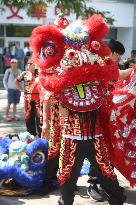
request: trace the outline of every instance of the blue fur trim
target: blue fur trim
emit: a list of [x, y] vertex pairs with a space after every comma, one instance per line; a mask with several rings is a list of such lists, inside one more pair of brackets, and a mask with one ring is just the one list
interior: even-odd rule
[[9, 149], [9, 146], [12, 140], [7, 137], [3, 138], [0, 138], [0, 156], [3, 154], [7, 154]]
[[[7, 179], [11, 178], [18, 182], [21, 186], [28, 188], [37, 189], [42, 185], [45, 177], [46, 169], [46, 165], [48, 157], [48, 141], [43, 139], [36, 139], [28, 144], [26, 143], [26, 144], [23, 150], [19, 149], [19, 139], [15, 140], [14, 140], [8, 138], [4, 138], [0, 140], [0, 158], [1, 156], [0, 165], [0, 180]], [[17, 152], [12, 152], [12, 149], [10, 149], [10, 143], [14, 149]], [[18, 147], [15, 147], [17, 143]], [[14, 142], [15, 141], [15, 145], [13, 144]], [[9, 150], [11, 150], [10, 152], [9, 154]], [[4, 154], [8, 154], [4, 156]]]

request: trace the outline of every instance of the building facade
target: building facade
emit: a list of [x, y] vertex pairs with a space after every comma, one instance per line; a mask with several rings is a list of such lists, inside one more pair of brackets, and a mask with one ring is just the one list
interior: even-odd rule
[[[37, 11], [33, 12], [31, 17], [27, 15], [26, 11], [22, 9], [18, 9], [11, 6], [7, 7], [0, 5], [0, 55], [3, 51], [3, 48], [9, 46], [14, 53], [13, 47], [14, 48], [15, 43], [19, 43], [21, 48], [23, 49], [29, 45], [29, 37], [34, 27], [45, 24], [54, 22], [56, 16], [59, 12], [56, 6], [53, 4], [49, 6], [46, 12], [38, 13]], [[134, 34], [136, 30], [136, 0], [99, 0], [93, 0], [86, 6], [92, 7], [101, 11], [109, 11], [111, 17], [112, 15], [115, 20], [114, 24], [111, 28], [109, 34], [106, 38], [111, 38], [116, 39], [122, 42], [126, 48], [126, 52], [124, 58], [130, 55], [131, 50], [136, 48], [136, 38]], [[71, 21], [76, 20], [76, 16], [73, 14], [71, 14], [66, 17]]]

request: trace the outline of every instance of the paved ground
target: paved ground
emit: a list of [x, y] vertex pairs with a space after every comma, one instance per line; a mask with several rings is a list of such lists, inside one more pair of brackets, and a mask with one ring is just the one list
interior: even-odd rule
[[[13, 121], [6, 123], [3, 118], [5, 113], [5, 107], [7, 103], [6, 96], [6, 91], [4, 90], [0, 90], [0, 138], [3, 134], [14, 132], [21, 132], [25, 131], [24, 118], [23, 100], [23, 98], [21, 95], [21, 102], [18, 107], [18, 113], [21, 117], [21, 121], [17, 122], [15, 121]], [[11, 108], [11, 113], [10, 113], [12, 117], [12, 106]]]
[[[0, 205], [43, 205], [41, 204], [50, 205], [57, 205], [57, 201], [60, 195], [58, 190], [48, 195], [44, 196], [40, 196], [36, 194], [30, 195], [26, 197], [10, 197], [0, 196]], [[6, 93], [4, 90], [0, 90], [0, 137], [1, 137], [5, 134], [11, 132], [21, 132], [25, 131], [25, 126], [23, 118], [24, 117], [23, 104], [23, 97], [21, 98], [21, 102], [18, 107], [18, 112], [21, 116], [21, 118], [22, 118], [20, 122], [14, 122], [6, 123], [3, 118], [4, 113], [4, 109], [6, 105]], [[101, 202], [97, 203], [93, 201], [88, 197], [86, 193], [87, 181], [88, 176], [83, 176], [79, 178], [78, 183], [80, 187], [79, 191], [76, 194], [74, 205], [84, 205], [82, 204], [89, 205], [96, 205], [94, 204], [101, 205], [108, 205], [108, 203], [106, 202]], [[125, 189], [125, 192], [127, 196], [127, 200], [125, 204], [126, 205], [136, 205], [136, 188], [134, 189], [130, 188], [129, 184], [121, 174], [116, 171], [121, 187], [122, 185]]]

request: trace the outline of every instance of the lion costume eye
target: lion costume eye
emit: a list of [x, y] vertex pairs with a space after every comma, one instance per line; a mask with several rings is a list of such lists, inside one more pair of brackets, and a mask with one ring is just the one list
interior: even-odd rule
[[53, 56], [55, 53], [55, 49], [51, 46], [50, 46], [46, 48], [45, 51], [45, 55], [47, 56], [50, 55], [48, 56]]
[[43, 152], [37, 151], [39, 152], [34, 153], [31, 157], [31, 162], [34, 164], [41, 164], [45, 161], [45, 157]]
[[46, 45], [41, 48], [40, 58], [43, 60], [47, 60], [49, 58], [54, 56], [57, 52], [56, 48], [53, 42], [48, 42]]

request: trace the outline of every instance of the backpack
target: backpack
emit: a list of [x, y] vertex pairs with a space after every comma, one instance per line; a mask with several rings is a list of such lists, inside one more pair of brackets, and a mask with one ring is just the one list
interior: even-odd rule
[[[11, 69], [9, 68], [8, 70], [7, 68], [8, 74], [6, 81], [5, 80], [4, 79], [3, 77], [3, 84], [5, 89], [6, 89], [6, 85], [8, 83], [8, 80], [11, 73]], [[7, 83], [5, 85], [5, 82]]]
[[7, 83], [8, 81], [9, 77], [11, 73], [11, 69], [9, 67], [8, 72]]

